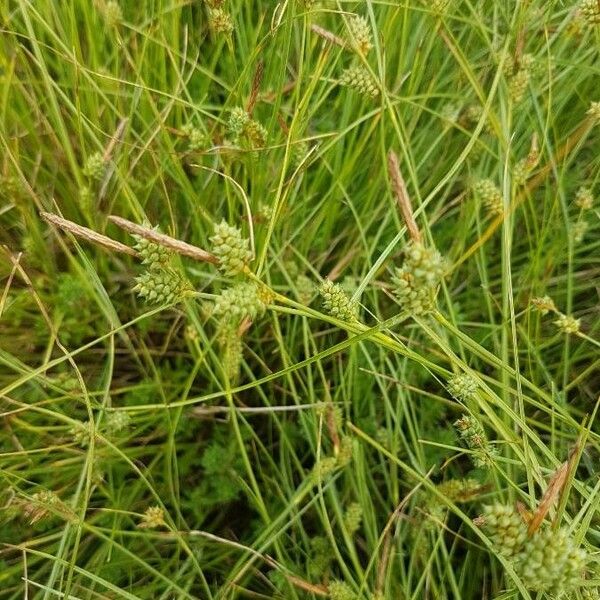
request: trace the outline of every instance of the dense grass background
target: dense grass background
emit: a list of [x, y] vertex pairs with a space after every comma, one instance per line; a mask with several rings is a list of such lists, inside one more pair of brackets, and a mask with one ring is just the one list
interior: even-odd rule
[[[496, 559], [489, 541], [473, 522], [487, 502], [520, 503], [534, 510], [552, 474], [582, 439], [561, 504], [550, 513], [590, 552], [586, 583], [572, 598], [596, 597], [600, 438], [597, 424], [600, 242], [597, 206], [584, 211], [574, 203], [579, 186], [600, 190], [600, 129], [587, 111], [600, 97], [600, 28], [584, 21], [572, 2], [452, 0], [444, 12], [418, 0], [343, 2], [228, 0], [224, 6], [234, 21], [231, 36], [210, 29], [208, 6], [200, 0], [122, 0], [122, 17], [111, 19], [105, 0], [5, 0], [0, 6], [0, 242], [0, 425], [0, 598], [316, 598], [338, 593], [331, 582], [344, 581], [357, 598], [536, 598]], [[152, 226], [207, 250], [214, 225], [224, 219], [254, 238], [253, 273], [280, 295], [243, 335], [243, 364], [237, 382], [223, 375], [219, 323], [210, 313], [210, 298], [232, 283], [212, 266], [182, 258], [181, 267], [199, 294], [167, 308], [148, 306], [131, 291], [144, 267], [135, 259], [77, 239], [40, 219], [40, 210], [57, 214], [133, 246], [133, 239], [107, 220], [111, 213]], [[412, 318], [395, 301], [389, 284], [409, 238], [387, 174], [387, 152], [396, 151], [423, 237], [451, 264], [434, 313]], [[326, 316], [312, 287], [329, 274], [361, 302], [361, 322], [353, 325]], [[490, 468], [475, 469], [452, 424], [466, 412], [480, 420], [496, 453]], [[234, 147], [226, 126], [232, 108], [247, 106], [256, 95], [253, 117], [268, 130], [266, 147], [253, 151]], [[365, 15], [372, 29], [374, 49], [365, 57], [327, 40], [310, 28], [316, 25], [346, 40], [350, 14]], [[580, 334], [566, 334], [530, 305], [532, 298], [549, 294], [560, 311], [581, 319]], [[514, 102], [505, 66], [528, 52], [536, 62], [522, 101]], [[350, 64], [368, 67], [381, 92], [372, 99], [337, 83]], [[475, 179], [492, 179], [503, 194], [504, 215], [490, 215], [472, 190]], [[476, 379], [479, 391], [464, 404], [445, 389], [450, 376], [465, 371]], [[527, 155], [536, 137], [540, 156], [526, 187], [517, 183], [514, 168]], [[98, 152], [107, 158], [98, 180], [89, 176], [89, 159]], [[162, 508], [165, 522], [147, 528], [148, 508]], [[446, 494], [451, 481], [470, 490], [459, 496]]]

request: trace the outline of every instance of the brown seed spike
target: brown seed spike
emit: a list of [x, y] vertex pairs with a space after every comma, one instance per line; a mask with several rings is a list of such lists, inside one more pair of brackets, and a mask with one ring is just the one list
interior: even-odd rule
[[121, 217], [112, 215], [108, 217], [111, 222], [128, 232], [170, 249], [179, 254], [203, 262], [208, 262], [214, 264], [218, 264], [218, 258], [210, 253], [197, 247], [149, 228], [139, 225]]
[[419, 243], [421, 242], [421, 234], [414, 218], [410, 198], [403, 178], [401, 174], [398, 159], [394, 152], [391, 149], [388, 154], [388, 171], [400, 210], [410, 236], [413, 241]]
[[39, 213], [43, 219], [52, 224], [81, 238], [99, 245], [107, 249], [127, 254], [133, 256], [139, 255], [134, 249], [95, 231], [63, 218], [52, 213], [44, 212]]

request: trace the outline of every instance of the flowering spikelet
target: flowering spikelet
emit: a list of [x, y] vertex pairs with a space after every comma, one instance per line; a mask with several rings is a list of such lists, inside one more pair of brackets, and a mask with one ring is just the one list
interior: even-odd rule
[[477, 390], [477, 383], [470, 375], [464, 374], [460, 374], [452, 377], [448, 382], [448, 390], [452, 397], [463, 402], [471, 399]]
[[164, 518], [164, 510], [157, 506], [152, 506], [147, 509], [142, 516], [141, 523], [137, 526], [140, 528], [156, 528], [161, 527], [166, 525]]
[[588, 222], [584, 220], [579, 220], [572, 225], [571, 230], [571, 235], [575, 243], [579, 243], [582, 242], [588, 230], [589, 226]]
[[339, 84], [357, 91], [359, 94], [373, 98], [379, 95], [379, 89], [376, 83], [367, 69], [361, 66], [353, 66], [344, 70], [339, 80]]
[[[169, 263], [173, 254], [170, 250], [159, 244], [152, 242], [141, 236], [133, 235], [136, 241], [135, 248], [138, 252], [143, 264], [147, 266], [148, 269], [164, 269]], [[153, 229], [158, 231], [158, 226]]]
[[240, 137], [244, 132], [247, 125], [251, 119], [250, 115], [241, 107], [236, 107], [231, 110], [227, 125], [230, 133], [236, 138]]
[[53, 507], [55, 509], [62, 505], [62, 504], [58, 496], [53, 492], [49, 490], [43, 490], [33, 494], [30, 500], [20, 502], [24, 516], [29, 520], [30, 524], [34, 524], [41, 520], [51, 516]]
[[441, 483], [436, 486], [437, 490], [446, 498], [456, 503], [465, 503], [473, 500], [479, 496], [485, 488], [477, 479], [471, 478], [465, 479], [451, 479]]
[[314, 296], [316, 291], [316, 287], [313, 281], [307, 276], [301, 273], [296, 279], [297, 298], [300, 303], [306, 305], [310, 304]]
[[227, 126], [230, 133], [233, 137], [236, 144], [240, 144], [247, 140], [251, 148], [261, 148], [266, 145], [268, 134], [267, 130], [257, 121], [251, 118], [247, 111], [240, 107], [237, 107], [231, 110]]
[[523, 98], [528, 88], [531, 77], [530, 69], [520, 68], [511, 78], [509, 84], [509, 92], [512, 99], [515, 103], [519, 103]]
[[482, 517], [478, 520], [483, 530], [491, 540], [495, 550], [502, 556], [506, 558], [512, 558], [518, 555], [527, 539], [527, 526], [524, 522], [520, 514], [512, 507], [499, 504], [489, 506], [485, 506]]
[[131, 421], [130, 415], [127, 411], [123, 410], [116, 410], [118, 411], [111, 412], [107, 415], [106, 424], [106, 428], [109, 433], [114, 434], [119, 433], [124, 430], [128, 428]]
[[99, 180], [103, 178], [106, 168], [106, 162], [100, 152], [96, 152], [89, 156], [86, 160], [85, 165], [83, 171], [86, 176], [92, 179]]
[[115, 27], [119, 25], [123, 20], [123, 16], [121, 7], [118, 2], [113, 0], [109, 0], [103, 8], [102, 15], [106, 23], [109, 27]]
[[569, 334], [578, 333], [580, 329], [580, 319], [577, 319], [570, 315], [560, 313], [554, 323], [562, 332]]
[[363, 511], [361, 506], [358, 502], [353, 502], [347, 506], [344, 516], [344, 524], [346, 529], [351, 537], [359, 529], [362, 521]]
[[544, 316], [549, 312], [557, 312], [557, 308], [554, 302], [548, 295], [541, 297], [536, 297], [531, 300], [531, 305]]
[[473, 191], [481, 200], [485, 208], [492, 214], [503, 214], [503, 200], [501, 192], [491, 179], [482, 179], [476, 181], [473, 185]]
[[265, 146], [268, 138], [268, 133], [264, 126], [257, 121], [252, 118], [247, 124], [244, 132], [246, 136], [249, 141], [252, 148], [261, 148]]
[[159, 305], [179, 302], [192, 291], [189, 282], [181, 275], [176, 271], [172, 269], [149, 269], [136, 278], [136, 286], [132, 289], [148, 303]]
[[329, 598], [332, 600], [355, 600], [357, 597], [350, 586], [346, 582], [335, 580], [330, 582], [328, 586]]
[[221, 8], [211, 8], [209, 11], [209, 25], [212, 30], [217, 33], [221, 33], [227, 35], [232, 34], [234, 27], [232, 19], [229, 13], [225, 10]]
[[519, 161], [515, 166], [513, 172], [513, 178], [518, 185], [524, 185], [526, 182], [531, 172], [537, 165], [539, 161], [539, 153], [536, 142], [533, 142], [530, 150], [527, 156]]
[[69, 433], [73, 439], [76, 444], [83, 448], [87, 447], [89, 445], [90, 439], [89, 421], [82, 422], [78, 421], [69, 429]]
[[194, 151], [202, 149], [205, 145], [206, 140], [204, 134], [200, 128], [194, 126], [192, 123], [188, 123], [182, 127], [182, 131], [188, 140], [188, 148], [190, 151]]
[[212, 252], [219, 260], [219, 268], [227, 275], [234, 275], [243, 271], [246, 265], [252, 258], [252, 254], [250, 247], [249, 240], [242, 237], [242, 233], [238, 228], [231, 226], [224, 220], [214, 226], [214, 232], [210, 239], [212, 246]]
[[583, 210], [588, 210], [592, 208], [594, 201], [594, 197], [592, 192], [589, 188], [581, 186], [576, 193], [575, 202], [576, 205]]
[[571, 589], [582, 581], [582, 576], [587, 557], [585, 550], [576, 547], [572, 539], [564, 529], [546, 529], [538, 531], [528, 538], [515, 558], [515, 570], [527, 588], [536, 591], [552, 592], [558, 594]]
[[495, 448], [491, 446], [479, 421], [473, 417], [468, 415], [464, 415], [454, 423], [460, 437], [467, 447], [471, 450], [470, 457], [475, 467], [480, 468], [490, 467], [493, 463], [493, 459], [496, 454]]
[[213, 309], [213, 314], [219, 317], [223, 317], [225, 321], [233, 323], [239, 323], [243, 317], [248, 317], [252, 319], [264, 312], [265, 308], [265, 304], [261, 299], [260, 292], [257, 285], [251, 282], [241, 282], [222, 291], [220, 295], [215, 299]]
[[353, 15], [348, 21], [349, 43], [361, 54], [366, 55], [372, 48], [372, 37], [370, 25], [365, 17], [357, 15]]
[[339, 284], [334, 283], [329, 280], [326, 280], [320, 285], [319, 292], [322, 298], [323, 306], [327, 312], [336, 318], [348, 322], [357, 321], [358, 306], [357, 302], [350, 299], [345, 293]]
[[435, 299], [438, 287], [444, 276], [446, 268], [446, 262], [439, 252], [434, 248], [428, 248], [419, 242], [411, 241], [406, 249], [402, 267], [396, 269], [392, 281], [394, 285], [394, 293], [405, 310], [414, 315], [422, 314], [433, 309], [435, 305]]
[[579, 12], [589, 25], [600, 25], [600, 5], [598, 4], [598, 0], [583, 0], [579, 6]]

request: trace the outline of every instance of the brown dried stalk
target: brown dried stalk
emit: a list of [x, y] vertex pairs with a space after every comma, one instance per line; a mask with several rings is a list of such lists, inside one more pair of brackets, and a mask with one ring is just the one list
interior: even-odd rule
[[409, 235], [414, 242], [421, 243], [421, 235], [413, 214], [410, 198], [403, 178], [400, 171], [398, 159], [394, 152], [391, 149], [388, 154], [388, 170], [394, 192], [403, 218], [406, 224]]
[[341, 38], [337, 36], [331, 32], [315, 24], [311, 24], [311, 30], [318, 35], [326, 40], [330, 42], [338, 45], [342, 47], [346, 47], [346, 42]]
[[137, 258], [138, 253], [130, 247], [88, 228], [63, 218], [52, 213], [45, 212], [41, 212], [40, 215], [46, 221], [62, 229], [71, 233], [76, 236], [101, 246], [109, 250], [124, 253]]
[[152, 242], [167, 248], [181, 255], [203, 262], [208, 262], [214, 264], [218, 264], [218, 258], [210, 253], [197, 247], [149, 228], [139, 225], [121, 217], [112, 215], [108, 217], [111, 222], [131, 234], [139, 236]]
[[246, 108], [246, 112], [251, 116], [252, 116], [258, 97], [260, 86], [263, 78], [264, 72], [264, 63], [261, 59], [258, 64], [255, 71], [250, 96], [247, 103]]

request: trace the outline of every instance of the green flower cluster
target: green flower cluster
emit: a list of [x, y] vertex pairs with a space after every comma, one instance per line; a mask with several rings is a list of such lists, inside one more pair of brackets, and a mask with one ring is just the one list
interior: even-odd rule
[[213, 314], [218, 317], [222, 317], [225, 322], [234, 323], [239, 323], [245, 316], [253, 319], [264, 312], [265, 305], [261, 297], [260, 291], [257, 285], [251, 282], [241, 282], [222, 291], [220, 295], [216, 297], [213, 307]]
[[600, 25], [600, 6], [597, 0], [583, 0], [579, 6], [579, 11], [588, 24], [593, 25]]
[[414, 315], [418, 315], [432, 310], [435, 306], [435, 301], [437, 290], [446, 270], [446, 262], [439, 252], [434, 248], [428, 248], [418, 242], [412, 242], [406, 247], [403, 265], [396, 270], [392, 281], [394, 285], [394, 293], [405, 310]]
[[463, 402], [471, 399], [477, 390], [477, 383], [472, 377], [466, 374], [460, 374], [452, 377], [448, 382], [448, 390], [452, 397]]
[[143, 237], [136, 235], [134, 236], [136, 243], [134, 247], [137, 251], [142, 261], [142, 264], [146, 265], [149, 269], [162, 269], [168, 266], [173, 255], [171, 251], [163, 246], [150, 241]]
[[364, 55], [368, 54], [372, 47], [372, 37], [371, 28], [366, 18], [358, 15], [353, 15], [348, 21], [348, 43], [360, 53]]
[[323, 306], [328, 313], [334, 317], [347, 322], [352, 322], [357, 320], [358, 307], [358, 303], [350, 299], [346, 294], [340, 285], [326, 279], [320, 286], [319, 291], [322, 298]]
[[495, 448], [491, 446], [484, 431], [483, 427], [479, 421], [470, 415], [464, 415], [453, 424], [456, 428], [461, 439], [471, 451], [470, 456], [475, 467], [480, 468], [490, 467], [496, 454]]
[[252, 258], [252, 253], [250, 247], [249, 240], [243, 237], [241, 232], [238, 228], [231, 226], [223, 220], [220, 224], [215, 225], [213, 234], [210, 238], [212, 245], [212, 252], [219, 260], [219, 266], [225, 275], [235, 275], [241, 273], [244, 269], [246, 265]]
[[147, 302], [159, 305], [179, 302], [187, 295], [191, 292], [191, 287], [188, 281], [176, 271], [172, 269], [149, 269], [136, 278], [136, 284], [133, 290], [137, 292], [140, 297], [144, 298]]
[[504, 209], [502, 195], [499, 189], [492, 180], [487, 179], [476, 180], [473, 186], [473, 191], [475, 195], [479, 197], [486, 209], [492, 214], [498, 215], [503, 213]]
[[482, 527], [492, 542], [495, 550], [502, 556], [510, 560], [515, 571], [527, 588], [534, 591], [560, 594], [576, 587], [581, 582], [588, 555], [584, 549], [578, 548], [566, 530], [541, 529], [528, 536], [526, 525], [518, 512], [510, 506], [494, 505], [484, 507], [484, 513], [480, 521]]
[[248, 145], [253, 149], [265, 147], [268, 137], [268, 132], [259, 122], [255, 120], [241, 107], [237, 107], [231, 110], [228, 122], [228, 130], [233, 137], [236, 144], [244, 146]]
[[373, 98], [377, 97], [380, 93], [379, 88], [368, 70], [362, 66], [351, 66], [344, 70], [339, 80], [339, 84], [345, 87], [347, 87], [356, 91], [361, 95]]

